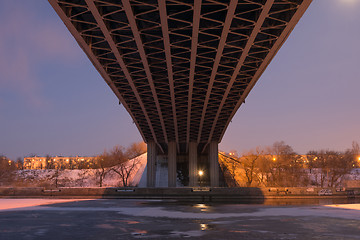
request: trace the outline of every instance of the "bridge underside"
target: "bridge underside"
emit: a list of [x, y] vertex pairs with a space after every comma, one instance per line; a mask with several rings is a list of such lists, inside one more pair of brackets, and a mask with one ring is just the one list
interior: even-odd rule
[[[144, 140], [148, 144], [150, 152], [167, 154], [169, 166], [169, 185], [173, 185], [177, 167], [176, 157], [186, 154], [189, 165], [190, 186], [198, 183], [191, 177], [199, 166], [196, 159], [206, 155], [210, 158], [209, 171], [215, 178], [213, 185], [218, 185], [216, 173], [217, 153], [217, 145], [221, 140], [229, 123], [269, 63], [286, 39], [311, 2], [310, 0], [142, 0], [48, 0], [55, 10], [100, 73], [132, 117]], [[151, 171], [148, 167], [148, 177], [152, 178]]]

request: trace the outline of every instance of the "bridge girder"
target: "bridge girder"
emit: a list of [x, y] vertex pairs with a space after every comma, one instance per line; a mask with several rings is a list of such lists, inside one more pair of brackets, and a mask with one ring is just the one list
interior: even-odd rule
[[173, 0], [48, 0], [104, 79], [109, 85], [131, 116], [140, 132], [145, 142], [155, 141], [162, 150], [171, 140], [178, 144], [178, 151], [187, 151], [189, 142], [197, 142], [204, 149], [209, 142], [220, 142], [231, 120], [263, 72], [310, 4], [311, 0]]

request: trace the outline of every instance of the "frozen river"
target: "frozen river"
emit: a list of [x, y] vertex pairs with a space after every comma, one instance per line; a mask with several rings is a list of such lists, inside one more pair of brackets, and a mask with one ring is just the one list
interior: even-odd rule
[[199, 239], [360, 239], [360, 204], [355, 201], [351, 204], [347, 203], [321, 202], [278, 201], [268, 202], [264, 204], [213, 203], [166, 201], [158, 200], [93, 199], [0, 199], [0, 240], [11, 239], [133, 239], [137, 238], [150, 239], [194, 238]]

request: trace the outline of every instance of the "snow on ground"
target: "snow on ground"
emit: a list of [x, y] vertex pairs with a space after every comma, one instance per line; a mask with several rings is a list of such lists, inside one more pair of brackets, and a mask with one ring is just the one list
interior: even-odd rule
[[[131, 186], [138, 186], [147, 164], [147, 153], [144, 154], [138, 157], [138, 160], [135, 161], [139, 161], [139, 163], [138, 167], [136, 171], [134, 171], [133, 175], [131, 177]], [[130, 161], [132, 161], [131, 159]]]
[[[63, 170], [47, 169], [40, 170], [36, 169], [37, 170], [21, 170], [17, 171], [17, 180], [16, 184], [20, 186], [31, 186], [52, 187], [56, 186], [56, 180], [59, 187], [99, 187], [99, 173], [100, 169], [76, 169], [72, 170], [68, 169]], [[135, 163], [134, 169], [131, 173], [129, 179], [130, 186], [136, 186], [138, 185], [147, 163], [147, 154], [145, 153], [137, 157], [128, 161], [126, 166], [131, 166]], [[108, 172], [104, 178], [102, 186], [105, 187], [110, 187], [123, 186], [119, 175], [113, 171], [109, 171], [109, 167], [104, 171]], [[112, 168], [119, 169], [119, 165]]]
[[[99, 187], [99, 169], [89, 169], [61, 170], [47, 169], [45, 170], [21, 170], [17, 171], [17, 180], [14, 186], [34, 187], [38, 186], [43, 187], [55, 187], [57, 182], [57, 187]], [[132, 165], [134, 161], [138, 163], [129, 178], [129, 186], [135, 186], [146, 187], [146, 175], [147, 153], [145, 153], [133, 159], [132, 159], [127, 162], [128, 166]], [[338, 184], [340, 186], [347, 186], [349, 182], [354, 181], [354, 184], [359, 184], [360, 178], [360, 168], [355, 168], [350, 173], [339, 179]], [[167, 167], [163, 164], [157, 164], [156, 187], [167, 187]], [[119, 175], [113, 171], [109, 171], [105, 177], [102, 186], [105, 187], [112, 187], [123, 186]], [[307, 170], [312, 183], [319, 182], [321, 171], [321, 169]], [[178, 180], [177, 186], [181, 186]], [[115, 165], [115, 169], [120, 167]], [[328, 184], [325, 181], [325, 186]]]
[[[332, 205], [325, 205], [326, 207], [339, 208], [343, 209], [356, 210], [360, 210], [360, 204], [336, 204]], [[360, 215], [360, 212], [359, 213]]]
[[[349, 174], [346, 174], [338, 179], [335, 184], [337, 185], [335, 186], [341, 186], [345, 187], [346, 186], [348, 181], [359, 181], [360, 179], [360, 168], [353, 168]], [[322, 172], [321, 168], [315, 168], [311, 169], [307, 169], [306, 171], [312, 183], [316, 183], [320, 184], [321, 174], [326, 174]], [[325, 176], [324, 185], [324, 186], [328, 186], [329, 185], [329, 181], [328, 183], [330, 177]]]
[[19, 208], [31, 207], [43, 205], [47, 205], [61, 203], [69, 202], [86, 201], [84, 200], [89, 201], [89, 199], [34, 199], [29, 198], [25, 199], [0, 199], [0, 211], [5, 210]]

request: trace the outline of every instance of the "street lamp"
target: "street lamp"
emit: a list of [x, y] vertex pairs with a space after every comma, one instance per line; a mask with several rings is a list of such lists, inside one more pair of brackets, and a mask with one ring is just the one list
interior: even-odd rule
[[204, 172], [201, 170], [199, 170], [198, 172], [199, 178], [200, 186], [201, 188], [201, 177], [203, 176]]

